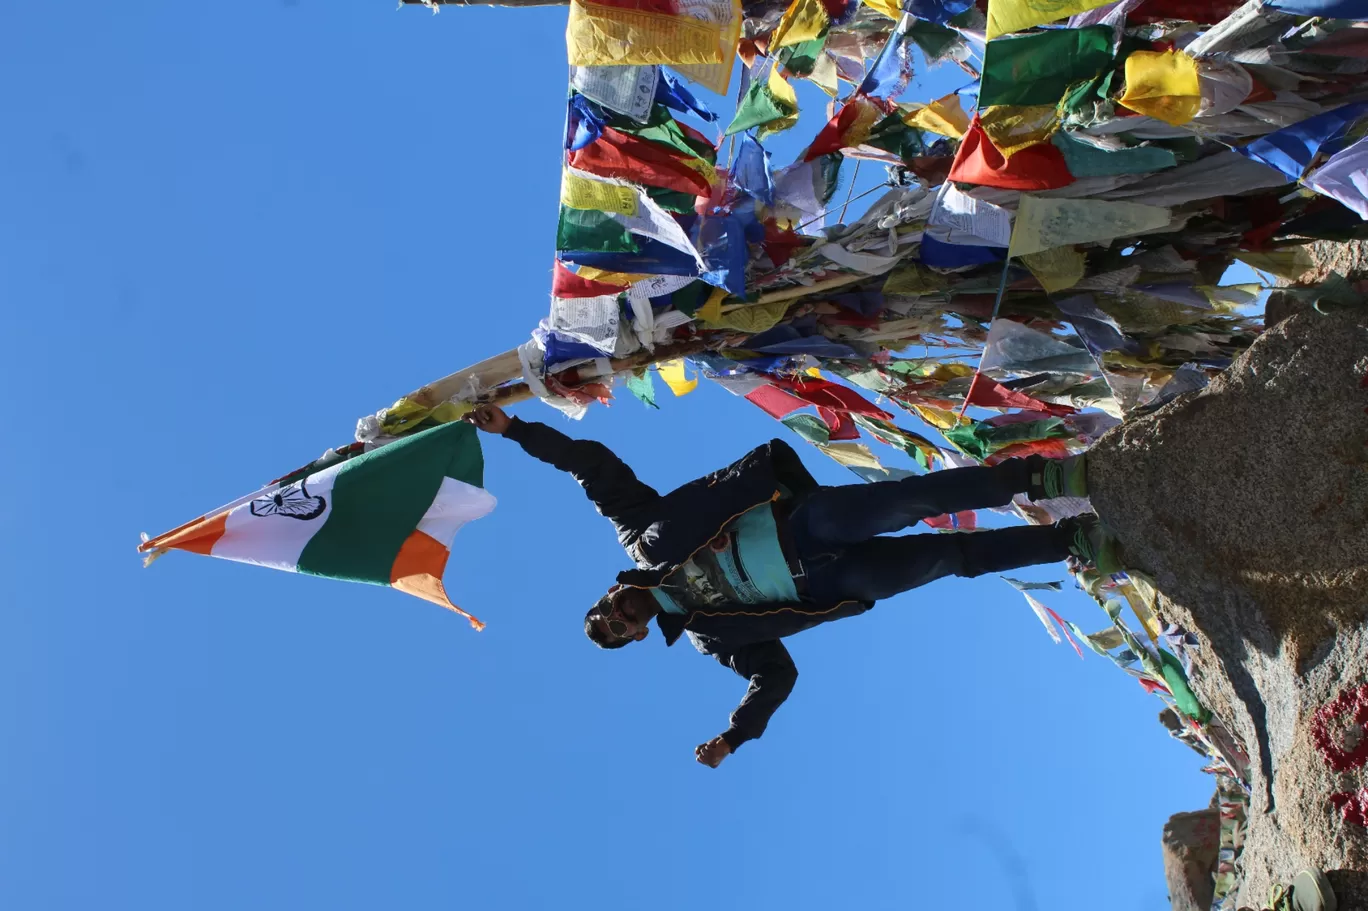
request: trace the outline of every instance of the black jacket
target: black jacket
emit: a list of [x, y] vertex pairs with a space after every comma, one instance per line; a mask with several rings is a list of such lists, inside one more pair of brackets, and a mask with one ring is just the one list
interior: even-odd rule
[[[656, 587], [709, 541], [730, 521], [751, 508], [774, 501], [783, 489], [797, 499], [818, 486], [790, 446], [778, 438], [751, 451], [733, 464], [662, 495], [638, 479], [632, 470], [600, 442], [573, 439], [546, 425], [514, 418], [505, 435], [534, 457], [573, 475], [602, 515], [612, 521], [620, 542], [638, 567], [619, 574], [619, 583], [642, 588]], [[871, 607], [869, 602], [814, 603], [804, 601], [781, 605], [724, 605], [717, 609], [695, 610], [685, 615], [660, 613], [656, 619], [667, 645], [673, 645], [686, 630], [696, 647], [749, 681], [749, 687], [724, 736], [733, 750], [763, 733], [772, 714], [788, 696], [797, 678], [796, 667], [780, 639], [832, 619], [859, 614]]]

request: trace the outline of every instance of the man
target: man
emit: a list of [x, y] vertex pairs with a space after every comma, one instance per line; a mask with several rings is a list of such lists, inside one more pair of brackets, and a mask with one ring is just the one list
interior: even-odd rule
[[724, 733], [696, 748], [697, 761], [714, 768], [746, 741], [759, 737], [794, 685], [798, 673], [781, 639], [825, 622], [864, 613], [877, 601], [948, 575], [973, 576], [1075, 557], [1109, 572], [1118, 569], [1111, 540], [1093, 515], [1048, 526], [1024, 526], [961, 534], [887, 535], [939, 514], [1006, 505], [1019, 492], [1034, 499], [1086, 495], [1083, 456], [1058, 461], [1034, 457], [1007, 460], [995, 466], [952, 469], [895, 481], [834, 487], [819, 487], [789, 445], [777, 439], [757, 448], [733, 464], [663, 495], [637, 479], [632, 470], [599, 442], [573, 439], [544, 424], [511, 419], [497, 406], [481, 406], [470, 418], [479, 429], [513, 439], [530, 455], [571, 474], [617, 531], [618, 539], [636, 564], [585, 615], [585, 633], [600, 648], [618, 648], [647, 637], [652, 618], [670, 647], [685, 632], [696, 647], [750, 682]]

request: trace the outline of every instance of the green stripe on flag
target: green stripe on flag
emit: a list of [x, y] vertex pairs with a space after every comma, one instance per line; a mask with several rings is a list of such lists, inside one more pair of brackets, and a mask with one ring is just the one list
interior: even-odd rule
[[627, 229], [608, 215], [600, 211], [574, 209], [561, 205], [557, 231], [556, 250], [561, 251], [617, 252], [639, 252], [639, 247]]
[[323, 527], [310, 539], [300, 556], [298, 568], [301, 573], [388, 586], [395, 557], [433, 502], [445, 476], [477, 486], [483, 486], [483, 459], [475, 429], [467, 423], [457, 422], [417, 433], [352, 460], [339, 470], [332, 491], [332, 509]]

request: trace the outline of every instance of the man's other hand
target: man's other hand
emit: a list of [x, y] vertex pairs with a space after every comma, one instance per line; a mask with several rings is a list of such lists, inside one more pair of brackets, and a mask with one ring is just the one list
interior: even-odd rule
[[697, 761], [712, 768], [717, 768], [726, 757], [732, 753], [731, 748], [721, 735], [708, 742], [700, 745], [696, 749], [696, 755]]
[[487, 404], [478, 406], [467, 418], [480, 430], [502, 436], [510, 426], [511, 420], [501, 408], [496, 405]]

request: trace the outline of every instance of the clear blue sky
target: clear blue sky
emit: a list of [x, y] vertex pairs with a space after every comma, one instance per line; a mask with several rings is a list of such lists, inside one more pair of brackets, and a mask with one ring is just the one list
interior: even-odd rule
[[[389, 0], [160, 3], [4, 4], [0, 12], [5, 138], [0, 145], [0, 290], [5, 344], [0, 373], [10, 431], [1, 460], [11, 480], [0, 531], [8, 594], [0, 605], [0, 905], [14, 909], [662, 909], [1165, 909], [1159, 842], [1166, 816], [1206, 805], [1213, 783], [1154, 720], [1160, 704], [1105, 661], [1051, 644], [1019, 595], [995, 578], [941, 583], [789, 641], [802, 678], [766, 734], [713, 771], [694, 763], [693, 746], [720, 733], [745, 684], [684, 644], [599, 653], [581, 635], [582, 612], [628, 561], [573, 482], [497, 438], [487, 443], [488, 484], [501, 506], [459, 536], [447, 585], [490, 626], [482, 635], [443, 611], [397, 593], [177, 554], [144, 571], [134, 553], [138, 531], [158, 533], [347, 441], [357, 417], [438, 376], [521, 342], [547, 308], [565, 90], [563, 11], [394, 10]], [[708, 385], [651, 413], [629, 397], [566, 430], [603, 439], [662, 490], [719, 466], [784, 429], [746, 402]], [[1067, 591], [1046, 601], [1090, 630], [1104, 624], [1101, 610]], [[852, 478], [808, 449], [810, 468], [828, 484]], [[1029, 572], [1030, 579], [1063, 578], [1063, 566]], [[562, 421], [533, 402], [520, 415]]]

